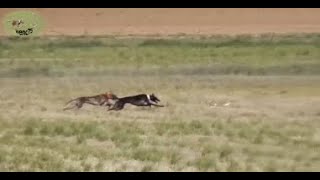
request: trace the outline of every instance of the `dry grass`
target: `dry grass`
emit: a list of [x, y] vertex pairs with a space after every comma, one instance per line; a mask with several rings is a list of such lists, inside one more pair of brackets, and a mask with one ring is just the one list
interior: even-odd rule
[[[23, 39], [15, 38], [1, 38], [0, 48], [0, 171], [320, 171], [320, 129], [320, 83], [319, 52], [320, 34], [294, 36], [274, 36], [270, 41], [270, 35], [258, 37], [245, 36], [227, 37], [173, 37], [169, 39], [146, 39], [140, 38], [118, 39], [114, 37], [96, 37], [60, 38], [54, 37]], [[75, 97], [99, 94], [110, 90], [120, 97], [142, 93], [155, 93], [166, 107], [162, 108], [149, 108], [126, 106], [122, 112], [107, 112], [105, 108], [86, 105], [81, 110], [69, 111], [61, 111], [66, 102]]]
[[[139, 76], [124, 77], [120, 76], [73, 77], [51, 78], [40, 77], [28, 78], [0, 78], [0, 171], [319, 171], [320, 167], [319, 149], [320, 127], [320, 89], [319, 76], [184, 76], [154, 75], [149, 77]], [[145, 108], [128, 106], [121, 112], [107, 112], [106, 108], [87, 105], [77, 111], [62, 111], [65, 102], [74, 97], [99, 93], [111, 90], [120, 97], [140, 93], [156, 93], [166, 108]], [[216, 107], [211, 106], [213, 102], [219, 102]], [[230, 106], [220, 106], [229, 101]]]

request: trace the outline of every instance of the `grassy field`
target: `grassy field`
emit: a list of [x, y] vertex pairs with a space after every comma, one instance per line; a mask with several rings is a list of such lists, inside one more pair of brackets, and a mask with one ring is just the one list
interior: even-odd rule
[[[320, 171], [320, 165], [320, 50], [320, 36], [316, 34], [306, 35], [280, 36], [266, 35], [259, 37], [244, 36], [230, 37], [219, 36], [209, 37], [168, 37], [164, 39], [155, 38], [77, 37], [52, 37], [27, 39], [1, 38], [0, 47], [0, 171]], [[155, 93], [166, 107], [162, 108], [144, 108], [127, 105], [123, 111], [107, 113], [106, 108], [87, 105], [80, 110], [70, 111], [61, 111], [65, 104], [70, 99], [78, 96], [99, 94], [110, 90], [121, 97], [141, 93]], [[230, 106], [224, 106], [228, 101]]]
[[161, 74], [205, 75], [230, 74], [259, 75], [289, 75], [304, 74], [308, 75], [319, 74], [320, 70], [320, 34], [308, 34], [279, 36], [270, 34], [256, 37], [243, 35], [231, 37], [227, 36], [199, 37], [178, 36], [168, 37], [164, 39], [145, 37], [138, 38], [134, 37], [121, 38], [113, 37], [69, 37], [23, 38], [2, 38], [0, 45], [0, 77], [9, 77], [41, 75], [42, 76], [65, 76], [74, 75], [78, 76], [105, 75], [137, 75], [135, 74], [147, 75], [156, 73]]

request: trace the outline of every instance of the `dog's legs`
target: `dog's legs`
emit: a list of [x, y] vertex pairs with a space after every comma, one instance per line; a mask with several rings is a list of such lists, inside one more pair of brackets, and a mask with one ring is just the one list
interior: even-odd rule
[[154, 103], [150, 103], [150, 108], [151, 106], [152, 105], [158, 107], [165, 107], [163, 105], [159, 105]]
[[74, 106], [72, 107], [67, 107], [63, 108], [63, 111], [69, 110], [75, 108]]
[[77, 103], [76, 105], [69, 107], [67, 107], [63, 108], [63, 111], [74, 109], [79, 109], [83, 106], [81, 104], [80, 107]]
[[108, 107], [107, 111], [114, 110], [112, 106], [111, 105], [107, 105]]
[[109, 107], [107, 111], [116, 110], [120, 110], [124, 107], [121, 108], [121, 105], [117, 104], [116, 103], [113, 107]]
[[125, 103], [121, 103], [117, 108], [116, 110], [122, 110], [124, 107]]
[[[75, 108], [75, 106], [77, 106], [77, 104], [76, 105], [68, 106], [70, 103], [77, 100], [77, 99], [73, 99], [67, 102], [65, 107], [63, 108], [63, 111], [69, 110]], [[66, 106], [67, 106], [67, 107]]]
[[76, 104], [77, 108], [78, 109], [82, 108], [83, 104], [84, 103], [78, 103]]
[[105, 103], [105, 101], [104, 101], [99, 104], [101, 106], [103, 106]]
[[166, 107], [162, 105], [153, 104], [154, 106], [159, 107]]
[[123, 106], [122, 108], [120, 107], [114, 107], [110, 108], [106, 111], [110, 111], [113, 110], [118, 111], [123, 109]]
[[118, 111], [123, 109], [125, 105], [125, 103], [121, 102], [118, 101], [110, 110], [117, 110]]

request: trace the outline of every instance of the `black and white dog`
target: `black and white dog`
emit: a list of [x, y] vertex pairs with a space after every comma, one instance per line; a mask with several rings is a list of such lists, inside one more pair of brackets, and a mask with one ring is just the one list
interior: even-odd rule
[[161, 101], [152, 93], [151, 95], [149, 94], [141, 94], [133, 96], [129, 96], [121, 98], [119, 98], [115, 104], [114, 104], [112, 108], [108, 109], [108, 111], [113, 110], [117, 110], [115, 111], [121, 110], [124, 108], [125, 104], [129, 103], [130, 104], [137, 106], [147, 106], [151, 107], [152, 105], [158, 107], [163, 107], [165, 106], [161, 105], [156, 104]]

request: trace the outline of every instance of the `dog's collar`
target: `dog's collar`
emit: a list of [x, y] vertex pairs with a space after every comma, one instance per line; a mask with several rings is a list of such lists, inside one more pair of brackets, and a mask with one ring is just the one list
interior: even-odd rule
[[149, 101], [151, 101], [150, 96], [151, 95], [147, 94], [147, 97]]

